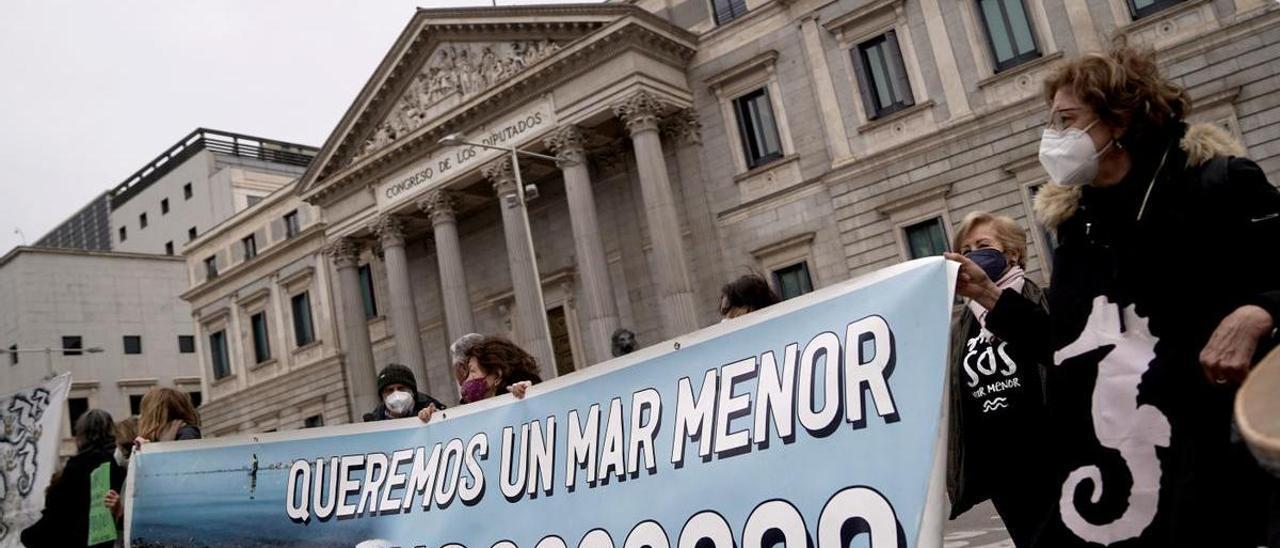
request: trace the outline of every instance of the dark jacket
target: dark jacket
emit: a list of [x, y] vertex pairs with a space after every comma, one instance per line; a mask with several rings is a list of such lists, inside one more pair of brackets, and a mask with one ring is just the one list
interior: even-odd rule
[[1050, 364], [1047, 397], [1059, 489], [1068, 494], [1042, 535], [1043, 546], [1085, 546], [1084, 538], [1129, 527], [1111, 546], [1258, 546], [1265, 523], [1265, 493], [1271, 481], [1233, 437], [1230, 414], [1236, 387], [1208, 382], [1199, 363], [1199, 353], [1220, 321], [1239, 306], [1256, 303], [1280, 319], [1280, 195], [1254, 162], [1234, 156], [1244, 151], [1218, 127], [1197, 124], [1148, 143], [1126, 143], [1136, 162], [1125, 180], [1109, 188], [1068, 189], [1051, 185], [1037, 197], [1037, 217], [1058, 233], [1048, 313], [1014, 292], [1005, 291], [986, 318], [990, 331]]
[[[426, 408], [430, 405], [434, 404], [438, 410], [445, 409], [446, 406], [437, 400], [426, 394], [415, 391], [415, 403], [413, 411], [409, 416], [416, 416], [418, 412]], [[388, 415], [385, 403], [379, 403], [372, 412], [366, 413], [363, 417], [364, 422], [370, 422], [386, 420], [390, 420], [395, 418]]]
[[[989, 378], [976, 379], [972, 363], [967, 370], [964, 361], [971, 358], [970, 340], [982, 329], [969, 307], [961, 307], [952, 324], [949, 381], [948, 492], [951, 503], [951, 520], [989, 498], [1005, 484], [996, 485], [992, 463], [1002, 466], [1006, 480], [1018, 475], [1017, 481], [1022, 487], [1028, 484], [1025, 474], [1045, 471], [1042, 447], [1038, 439], [1045, 426], [1045, 406], [1044, 363], [1036, 361], [1011, 344], [1001, 350], [1015, 362], [1017, 368], [1009, 375], [1001, 375], [1009, 369], [996, 372], [994, 380], [1004, 382], [1011, 378], [1026, 382], [1021, 385], [983, 399], [985, 403], [1008, 407], [991, 409], [992, 413], [1004, 415], [997, 419], [988, 419], [980, 409], [975, 412], [972, 398], [965, 397], [976, 388], [989, 389], [993, 384]], [[1022, 289], [1022, 297], [1048, 311], [1047, 297], [1039, 286], [1028, 278]], [[1000, 432], [973, 432], [983, 426], [1001, 429]], [[1019, 463], [1017, 474], [1008, 467], [1010, 463]], [[998, 345], [1000, 341], [996, 338], [991, 345]], [[986, 447], [973, 447], [982, 442]], [[987, 424], [974, 424], [985, 420]]]
[[[90, 500], [90, 475], [100, 464], [109, 463], [110, 469], [111, 486], [117, 493], [121, 492], [125, 476], [125, 470], [116, 464], [113, 457], [114, 446], [87, 450], [71, 457], [66, 463], [58, 480], [50, 485], [45, 498], [45, 505], [40, 519], [21, 533], [21, 542], [29, 548], [47, 547], [56, 548], [87, 546], [89, 504], [103, 504], [101, 500]], [[112, 546], [111, 541], [96, 546]]]

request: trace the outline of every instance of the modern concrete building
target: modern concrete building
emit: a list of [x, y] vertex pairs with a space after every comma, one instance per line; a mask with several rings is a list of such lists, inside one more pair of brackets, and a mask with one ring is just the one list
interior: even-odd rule
[[[64, 432], [64, 449], [72, 449], [69, 425], [84, 411], [98, 406], [119, 418], [138, 413], [141, 395], [154, 386], [171, 386], [190, 392], [198, 403], [204, 399], [189, 306], [178, 296], [191, 285], [180, 254], [184, 245], [208, 229], [297, 179], [317, 149], [306, 146], [198, 128], [109, 192], [101, 195], [39, 241], [40, 247], [18, 247], [0, 260], [0, 348], [5, 349], [6, 373], [0, 377], [0, 393], [8, 393], [37, 382], [49, 372], [43, 349], [49, 349], [53, 371], [73, 373], [73, 385]], [[63, 348], [102, 349], [80, 352]]]
[[142, 253], [180, 254], [183, 247], [214, 225], [249, 207], [273, 191], [298, 178], [316, 151], [311, 147], [208, 129], [198, 128], [111, 190], [111, 227], [112, 249]]
[[[509, 335], [536, 355], [547, 378], [606, 360], [612, 330], [626, 326], [649, 345], [718, 321], [718, 289], [725, 281], [748, 272], [766, 273], [786, 298], [891, 264], [945, 251], [956, 223], [969, 211], [985, 210], [1014, 216], [1031, 232], [1030, 274], [1047, 281], [1054, 243], [1029, 214], [1032, 196], [1046, 179], [1035, 157], [1046, 112], [1039, 83], [1055, 63], [1068, 56], [1099, 50], [1117, 33], [1157, 48], [1166, 73], [1187, 87], [1196, 103], [1194, 119], [1220, 123], [1241, 139], [1274, 182], [1280, 175], [1280, 4], [1259, 0], [652, 0], [598, 4], [419, 10], [339, 122], [297, 186], [297, 196], [316, 208], [329, 263], [308, 262], [328, 280], [351, 419], [375, 404], [374, 371], [391, 360], [414, 368], [421, 388], [446, 401], [457, 397], [447, 360], [447, 342], [468, 331]], [[251, 407], [257, 415], [220, 426], [297, 423], [299, 400]], [[256, 270], [235, 284], [211, 283], [201, 302], [215, 302], [274, 274]], [[514, 166], [505, 153], [454, 139], [560, 157], [560, 163], [527, 156]], [[201, 313], [197, 323], [202, 342], [220, 329]], [[212, 393], [232, 407], [250, 407], [249, 401]], [[536, 199], [520, 191], [519, 181], [536, 186]], [[279, 389], [261, 385], [256, 392], [272, 399]], [[231, 235], [201, 254], [235, 244]], [[213, 375], [207, 350], [202, 376]], [[383, 307], [370, 314], [369, 294]], [[223, 381], [242, 390], [249, 380]], [[275, 282], [270, 295], [288, 294]]]
[[175, 296], [186, 288], [186, 272], [181, 258], [162, 255], [49, 248], [17, 247], [0, 259], [0, 344], [10, 350], [35, 350], [30, 352], [6, 353], [3, 357], [0, 394], [37, 384], [50, 371], [73, 373], [67, 418], [63, 430], [62, 454], [75, 453], [69, 427], [76, 416], [91, 408], [103, 408], [119, 419], [137, 413], [142, 395], [153, 386], [168, 386], [189, 392], [198, 403], [202, 396], [189, 308]]

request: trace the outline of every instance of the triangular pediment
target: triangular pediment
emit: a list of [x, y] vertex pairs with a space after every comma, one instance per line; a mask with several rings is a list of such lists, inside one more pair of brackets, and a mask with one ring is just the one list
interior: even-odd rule
[[661, 28], [663, 36], [678, 36], [677, 41], [691, 52], [696, 38], [639, 8], [626, 4], [576, 4], [493, 8], [422, 9], [417, 12], [328, 139], [298, 188], [303, 197], [324, 186], [331, 175], [363, 169], [362, 165], [379, 159], [421, 133], [420, 129], [450, 117], [469, 104], [486, 100], [498, 90], [509, 88], [552, 66], [563, 66], [572, 49], [590, 41], [593, 34], [613, 24], [629, 24], [621, 20], [642, 21], [646, 27]]
[[412, 74], [405, 88], [386, 113], [362, 142], [357, 142], [351, 160], [358, 160], [407, 136], [433, 119], [448, 114], [449, 110], [475, 96], [517, 76], [522, 72], [546, 59], [563, 47], [564, 40], [543, 39], [538, 40], [516, 39], [484, 42], [450, 41], [439, 43]]

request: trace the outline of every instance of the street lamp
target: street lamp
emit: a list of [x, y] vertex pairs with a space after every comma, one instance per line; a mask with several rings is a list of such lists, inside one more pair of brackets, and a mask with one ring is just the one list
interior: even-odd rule
[[521, 155], [553, 162], [559, 165], [576, 165], [574, 161], [529, 151], [519, 149], [514, 146], [504, 147], [464, 140], [461, 134], [453, 133], [442, 138], [437, 142], [443, 146], [470, 146], [502, 151], [509, 154], [517, 193], [517, 201], [520, 208], [519, 216], [524, 228], [527, 250], [533, 275], [539, 278], [535, 284], [535, 302], [543, 328], [546, 350], [552, 354], [545, 357], [554, 360], [548, 365], [553, 373], [556, 369], [554, 359], [554, 346], [550, 338], [550, 331], [545, 312], [546, 310], [533, 242], [531, 226], [528, 215], [527, 200], [537, 199], [538, 193], [536, 185], [524, 185], [518, 159]]
[[86, 349], [78, 348], [59, 348], [46, 347], [42, 348], [20, 348], [8, 349], [0, 348], [0, 354], [14, 354], [42, 352], [46, 355], [47, 378], [52, 378], [57, 375], [54, 370], [52, 356], [53, 352], [58, 351], [63, 352], [76, 351], [93, 354], [105, 352], [101, 347], [91, 347]]

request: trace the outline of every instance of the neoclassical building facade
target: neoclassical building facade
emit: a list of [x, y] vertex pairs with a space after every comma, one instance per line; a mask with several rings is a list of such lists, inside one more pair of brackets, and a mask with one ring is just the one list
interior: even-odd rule
[[[471, 331], [508, 335], [534, 354], [546, 379], [609, 359], [611, 333], [622, 327], [637, 333], [641, 345], [656, 344], [718, 321], [719, 286], [750, 271], [765, 275], [786, 298], [897, 262], [946, 250], [955, 224], [970, 211], [985, 210], [1014, 216], [1031, 233], [1030, 273], [1049, 280], [1053, 242], [1030, 215], [1030, 200], [1046, 179], [1035, 158], [1046, 112], [1038, 83], [1058, 60], [1099, 49], [1116, 33], [1157, 48], [1167, 74], [1187, 86], [1196, 104], [1195, 119], [1224, 124], [1275, 181], [1280, 175], [1280, 4], [1258, 0], [641, 0], [600, 4], [418, 10], [296, 185], [296, 197], [315, 209], [324, 235], [313, 266], [330, 284], [336, 356], [353, 418], [376, 405], [374, 371], [392, 361], [412, 367], [422, 389], [445, 401], [457, 401], [447, 354], [448, 342]], [[235, 394], [211, 390], [209, 405], [240, 405]]]

